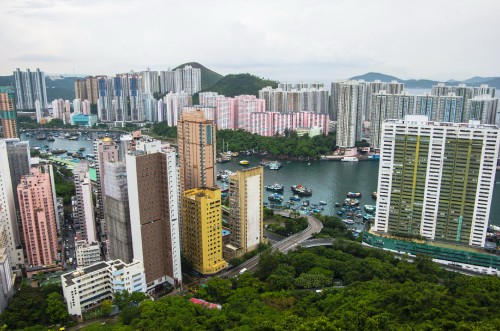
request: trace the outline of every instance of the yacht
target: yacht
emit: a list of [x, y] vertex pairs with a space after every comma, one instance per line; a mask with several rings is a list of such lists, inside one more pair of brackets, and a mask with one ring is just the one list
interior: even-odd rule
[[345, 157], [341, 159], [341, 161], [346, 162], [358, 162], [359, 160], [355, 157]]

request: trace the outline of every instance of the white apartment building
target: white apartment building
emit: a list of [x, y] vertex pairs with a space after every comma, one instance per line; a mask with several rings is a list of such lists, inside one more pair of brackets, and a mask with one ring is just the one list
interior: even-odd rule
[[76, 261], [78, 267], [86, 267], [94, 264], [101, 261], [100, 250], [99, 243], [97, 242], [88, 243], [84, 240], [76, 241]]
[[146, 285], [143, 264], [139, 261], [134, 261], [128, 265], [120, 260], [111, 260], [113, 261], [100, 262], [84, 268], [79, 268], [74, 271], [61, 276], [63, 292], [69, 314], [80, 316], [86, 311], [99, 305], [105, 300], [113, 300], [114, 293], [119, 291], [138, 292], [146, 292]]
[[500, 140], [500, 131], [497, 126], [480, 124], [478, 120], [467, 123], [429, 122], [428, 117], [420, 115], [411, 115], [402, 120], [390, 120], [385, 122], [383, 127], [378, 186], [377, 210], [373, 230], [385, 233], [414, 235], [455, 244], [484, 247], [490, 211]]

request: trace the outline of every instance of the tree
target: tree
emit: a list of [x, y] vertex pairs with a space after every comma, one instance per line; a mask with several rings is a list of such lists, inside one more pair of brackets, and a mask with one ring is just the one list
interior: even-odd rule
[[57, 292], [53, 292], [48, 295], [46, 302], [47, 302], [46, 313], [51, 323], [61, 323], [65, 322], [68, 318], [68, 314], [66, 306], [63, 301], [63, 297]]
[[112, 304], [111, 300], [104, 300], [101, 304], [101, 308], [103, 315], [107, 316], [107, 315], [111, 314], [112, 310]]

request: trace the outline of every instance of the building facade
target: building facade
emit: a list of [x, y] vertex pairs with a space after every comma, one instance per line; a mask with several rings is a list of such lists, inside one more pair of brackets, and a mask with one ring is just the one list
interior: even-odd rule
[[73, 208], [73, 218], [75, 226], [81, 237], [81, 239], [89, 243], [98, 242], [95, 224], [93, 201], [93, 196], [88, 163], [82, 159], [75, 167], [73, 171], [74, 175], [75, 192], [75, 196]]
[[191, 262], [195, 270], [204, 275], [215, 274], [225, 269], [227, 264], [223, 257], [222, 230], [221, 191], [217, 188], [195, 188], [184, 191], [182, 198], [182, 209], [183, 243], [182, 248], [183, 256]]
[[361, 140], [362, 136], [362, 121], [365, 108], [365, 90], [366, 86], [364, 82], [360, 81], [345, 81], [336, 83], [337, 87], [336, 99], [337, 117], [336, 144], [341, 147], [351, 147], [355, 146], [355, 142]]
[[42, 109], [46, 109], [48, 105], [47, 99], [45, 78], [45, 74], [37, 68], [33, 73], [28, 69], [22, 73], [18, 67], [14, 73], [16, 91], [16, 108], [19, 110], [35, 110], [35, 101], [39, 101]]
[[408, 116], [403, 120], [391, 120], [386, 122], [383, 127], [378, 186], [377, 210], [373, 229], [378, 232], [416, 236], [421, 236], [432, 240], [448, 242], [461, 245], [484, 246], [490, 211], [500, 139], [500, 130], [494, 125], [481, 125], [478, 120], [467, 123], [446, 123], [429, 121], [426, 116]]
[[17, 118], [17, 114], [15, 106], [14, 92], [12, 88], [0, 86], [0, 124], [2, 128], [2, 138], [18, 138]]
[[89, 243], [84, 240], [75, 242], [76, 256], [76, 262], [78, 267], [86, 267], [94, 264], [101, 261], [100, 248], [98, 242]]

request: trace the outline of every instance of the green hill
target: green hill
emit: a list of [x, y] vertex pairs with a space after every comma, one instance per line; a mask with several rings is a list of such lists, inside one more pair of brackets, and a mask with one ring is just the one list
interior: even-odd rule
[[208, 89], [224, 77], [218, 73], [211, 70], [200, 64], [196, 62], [189, 62], [180, 65], [173, 69], [173, 70], [177, 69], [182, 68], [187, 65], [189, 65], [193, 67], [193, 68], [197, 68], [201, 69], [201, 89], [204, 90]]
[[207, 91], [216, 92], [220, 94], [228, 97], [232, 97], [245, 94], [258, 96], [258, 91], [263, 88], [269, 86], [276, 88], [279, 82], [276, 81], [263, 79], [253, 75], [246, 73], [244, 74], [231, 74], [226, 76], [220, 80], [214, 85], [210, 88], [202, 91], [203, 92]]

